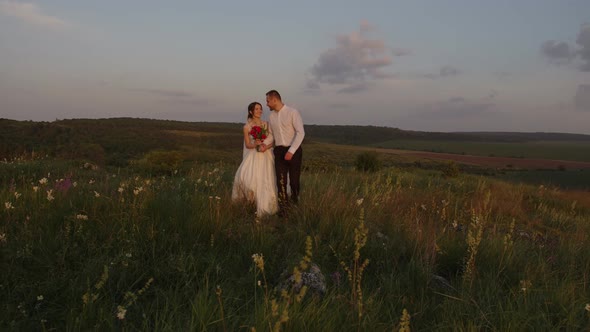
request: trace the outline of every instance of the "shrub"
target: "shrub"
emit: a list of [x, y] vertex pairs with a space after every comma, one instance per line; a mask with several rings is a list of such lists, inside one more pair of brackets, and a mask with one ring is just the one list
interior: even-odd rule
[[443, 169], [443, 175], [446, 177], [456, 177], [460, 174], [460, 170], [456, 162], [452, 161], [449, 161]]
[[357, 156], [356, 163], [356, 168], [358, 171], [371, 172], [377, 171], [380, 167], [380, 162], [378, 156], [376, 152], [363, 152]]
[[142, 159], [137, 162], [138, 166], [146, 170], [157, 173], [170, 173], [177, 169], [184, 159], [184, 157], [182, 153], [178, 151], [169, 151], [155, 150], [147, 153]]

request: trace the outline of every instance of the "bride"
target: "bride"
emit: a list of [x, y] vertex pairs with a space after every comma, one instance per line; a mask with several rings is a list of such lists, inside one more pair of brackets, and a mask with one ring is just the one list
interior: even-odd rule
[[274, 156], [271, 149], [263, 149], [259, 152], [257, 147], [263, 144], [263, 140], [254, 138], [251, 134], [251, 130], [266, 132], [267, 137], [265, 141], [268, 145], [272, 145], [273, 139], [268, 122], [262, 120], [262, 105], [256, 101], [248, 105], [248, 119], [243, 128], [244, 141], [243, 148], [243, 160], [235, 175], [232, 191], [232, 201], [245, 200], [256, 203], [257, 213], [258, 217], [268, 214], [272, 214], [276, 213], [278, 209], [277, 200], [277, 191], [274, 164]]

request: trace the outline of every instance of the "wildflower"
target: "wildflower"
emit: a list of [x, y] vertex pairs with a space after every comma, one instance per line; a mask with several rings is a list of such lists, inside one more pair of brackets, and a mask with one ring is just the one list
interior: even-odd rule
[[258, 280], [257, 283], [258, 286], [261, 286], [261, 280]]
[[590, 303], [587, 303], [585, 306], [585, 310], [589, 312], [590, 312]]
[[94, 191], [94, 194], [96, 198], [100, 197], [100, 194], [96, 191]]
[[0, 233], [0, 243], [5, 243], [7, 242], [6, 238], [6, 234], [4, 233]]
[[38, 181], [41, 185], [43, 185], [47, 184], [48, 181], [47, 178], [43, 177], [45, 178], [42, 178], [42, 179]]
[[15, 199], [17, 199], [18, 201], [18, 199], [22, 194], [19, 193], [15, 191], [14, 193]]
[[39, 187], [37, 186], [33, 186], [32, 188], [34, 192], [37, 192], [39, 189]]
[[44, 300], [44, 296], [43, 295], [39, 295], [38, 297], [37, 295], [37, 301], [43, 301]]
[[53, 190], [48, 190], [47, 193], [47, 200], [50, 201], [54, 200], [54, 196], [51, 194], [53, 194]]
[[532, 284], [530, 280], [521, 280], [520, 283], [521, 291], [524, 293], [526, 293], [529, 288], [532, 287]]
[[130, 253], [126, 253], [126, 255], [124, 255], [128, 258], [131, 258], [132, 256], [132, 254]]
[[252, 257], [253, 261], [258, 268], [262, 271], [264, 271], [264, 259], [262, 254], [253, 254]]
[[356, 202], [357, 206], [359, 206], [363, 203], [364, 199], [365, 198], [360, 198], [359, 200], [358, 198]]
[[117, 308], [117, 315], [116, 315], [119, 320], [124, 320], [127, 311], [123, 306], [119, 305]]
[[11, 202], [5, 202], [5, 206], [6, 210], [14, 209], [14, 207]]
[[409, 332], [410, 330], [410, 325], [411, 317], [407, 310], [404, 308], [402, 312], [402, 316], [400, 319], [400, 327], [399, 331], [402, 332]]
[[77, 214], [76, 217], [76, 219], [81, 220], [88, 220], [88, 216], [83, 214]]
[[118, 190], [119, 193], [123, 193], [124, 192], [124, 188], [123, 187], [119, 187]]
[[89, 179], [89, 184], [92, 184], [96, 182], [94, 181], [96, 180], [92, 179], [90, 181]]
[[73, 182], [72, 185], [73, 187], [77, 187], [77, 182]]
[[217, 200], [221, 200], [222, 199], [218, 196], [215, 196], [216, 201]]
[[151, 184], [151, 180], [148, 179], [144, 181], [146, 185], [150, 185]]
[[55, 189], [62, 192], [67, 192], [70, 188], [72, 185], [71, 179], [69, 178], [65, 178], [67, 179], [61, 179], [58, 181], [56, 181]]

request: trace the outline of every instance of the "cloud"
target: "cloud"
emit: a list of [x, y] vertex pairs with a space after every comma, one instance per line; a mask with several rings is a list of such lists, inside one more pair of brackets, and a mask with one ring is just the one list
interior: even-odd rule
[[340, 35], [336, 37], [337, 46], [326, 50], [321, 53], [316, 64], [310, 69], [311, 77], [310, 82], [307, 83], [308, 87], [313, 86], [317, 87], [321, 84], [336, 85], [348, 85], [341, 89], [339, 91], [357, 92], [366, 90], [360, 87], [366, 82], [390, 78], [390, 74], [383, 72], [384, 68], [392, 64], [392, 54], [383, 41], [378, 39], [369, 39], [365, 36], [374, 29], [372, 25], [366, 21], [362, 21], [359, 30], [346, 35]]
[[435, 79], [451, 77], [457, 76], [461, 74], [462, 74], [462, 70], [456, 67], [449, 65], [445, 65], [440, 68], [438, 73], [419, 74], [418, 77], [420, 77], [430, 79]]
[[42, 10], [35, 4], [31, 3], [27, 3], [9, 0], [0, 1], [0, 14], [7, 16], [15, 17], [27, 23], [50, 28], [62, 28], [70, 25], [62, 19], [42, 13]]
[[498, 91], [497, 91], [493, 89], [492, 89], [488, 95], [487, 98], [490, 99], [494, 99], [499, 95]]
[[582, 84], [578, 86], [578, 88], [576, 94], [574, 98], [574, 102], [577, 110], [582, 111], [586, 111], [590, 112], [590, 84]]
[[392, 49], [392, 54], [397, 57], [414, 55], [414, 53], [412, 50], [401, 48], [396, 48]]
[[459, 75], [461, 72], [458, 68], [448, 65], [444, 66], [440, 69], [440, 77], [444, 77], [455, 76]]
[[577, 37], [576, 42], [580, 48], [577, 53], [583, 62], [579, 70], [586, 72], [590, 71], [590, 25], [583, 25]]
[[551, 63], [558, 64], [569, 63], [574, 58], [575, 54], [567, 42], [561, 42], [553, 40], [548, 40], [543, 43], [540, 48], [541, 53], [548, 58]]
[[569, 63], [572, 59], [577, 59], [582, 62], [578, 69], [584, 72], [590, 72], [590, 24], [586, 24], [581, 27], [576, 40], [577, 49], [571, 46], [566, 42], [560, 41], [548, 40], [541, 45], [541, 53], [549, 59], [553, 63], [558, 64]]
[[354, 84], [345, 87], [338, 90], [337, 93], [351, 94], [361, 92], [368, 90], [370, 85], [369, 84], [365, 82], [360, 82], [362, 83]]

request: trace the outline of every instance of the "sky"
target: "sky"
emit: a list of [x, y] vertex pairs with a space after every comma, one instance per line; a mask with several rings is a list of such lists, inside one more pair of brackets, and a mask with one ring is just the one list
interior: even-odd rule
[[[590, 0], [386, 0], [248, 1], [142, 0], [110, 1], [41, 0], [37, 1], [0, 0], [0, 118], [41, 121], [53, 121], [57, 119], [127, 117], [216, 122], [245, 122], [249, 102], [257, 101], [265, 105], [265, 93], [273, 88], [280, 92], [285, 103], [299, 110], [305, 124], [370, 125], [425, 131], [502, 131], [590, 133]], [[270, 111], [264, 106], [264, 118]]]

